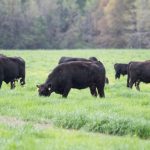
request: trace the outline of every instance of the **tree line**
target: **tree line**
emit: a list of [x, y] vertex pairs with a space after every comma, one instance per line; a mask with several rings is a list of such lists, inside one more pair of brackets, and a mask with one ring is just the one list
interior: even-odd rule
[[3, 49], [59, 49], [86, 48], [150, 48], [150, 18], [149, 20], [150, 12], [150, 0], [82, 0], [17, 0], [1, 0], [0, 5], [0, 48]]

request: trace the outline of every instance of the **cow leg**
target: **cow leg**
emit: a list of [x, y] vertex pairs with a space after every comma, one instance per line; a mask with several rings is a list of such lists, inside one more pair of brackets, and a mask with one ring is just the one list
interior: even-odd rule
[[98, 86], [97, 84], [97, 87], [98, 93], [100, 97], [105, 97], [104, 89], [105, 83], [102, 84], [101, 82]]
[[131, 90], [134, 84], [135, 83], [137, 82], [130, 80], [129, 84], [129, 88], [131, 88]]
[[90, 89], [91, 95], [95, 97], [97, 97], [97, 93], [96, 88], [95, 86], [91, 86]]
[[139, 91], [140, 91], [140, 86], [139, 88], [140, 81], [137, 81], [135, 84], [136, 89]]
[[4, 80], [3, 71], [2, 73], [0, 68], [0, 88], [1, 88], [3, 80]]
[[120, 79], [120, 73], [118, 72], [116, 72], [115, 77], [116, 80], [117, 78]]
[[0, 89], [2, 85], [2, 80], [0, 80]]
[[106, 76], [105, 81], [106, 82], [104, 83], [109, 84], [109, 80]]
[[15, 81], [11, 81], [11, 83], [10, 81], [11, 85], [10, 89], [14, 89], [15, 87]]
[[72, 87], [68, 86], [64, 89], [62, 96], [63, 98], [67, 98], [68, 95], [71, 88]]
[[127, 77], [127, 87], [129, 87], [129, 74]]

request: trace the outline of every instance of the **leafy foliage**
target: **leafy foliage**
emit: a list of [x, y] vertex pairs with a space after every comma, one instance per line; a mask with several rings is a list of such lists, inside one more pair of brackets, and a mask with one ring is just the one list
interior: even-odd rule
[[1, 0], [0, 5], [0, 48], [9, 49], [44, 49], [53, 48], [57, 49], [70, 48], [134, 48], [150, 48], [149, 29], [150, 28], [149, 13], [150, 0], [145, 1], [139, 0], [132, 0], [134, 1], [126, 0], [74, 0], [70, 1], [66, 0], [42, 0], [44, 1], [36, 0]]

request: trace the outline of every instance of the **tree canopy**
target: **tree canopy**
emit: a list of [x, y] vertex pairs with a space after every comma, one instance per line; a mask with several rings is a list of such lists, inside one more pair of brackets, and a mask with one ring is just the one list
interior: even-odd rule
[[150, 48], [150, 6], [150, 0], [83, 0], [1, 0], [0, 5], [0, 49], [53, 49], [76, 48]]

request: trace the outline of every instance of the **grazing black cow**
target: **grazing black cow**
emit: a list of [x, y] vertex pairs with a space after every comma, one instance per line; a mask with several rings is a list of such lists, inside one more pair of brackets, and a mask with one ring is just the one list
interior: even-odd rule
[[89, 59], [83, 58], [67, 57], [63, 56], [64, 57], [61, 57], [58, 63], [59, 64], [68, 62], [73, 61], [90, 61], [88, 60], [94, 61], [98, 61], [96, 57], [90, 57]]
[[[88, 62], [91, 61], [89, 62], [97, 61], [100, 63], [101, 63], [102, 66], [102, 62], [98, 61], [98, 59], [95, 57], [89, 57], [89, 59], [83, 58], [67, 57], [63, 56], [64, 57], [61, 57], [58, 63], [59, 64], [68, 62], [77, 61], [84, 61]], [[108, 84], [109, 84], [109, 80], [106, 76], [105, 83]]]
[[3, 81], [7, 83], [7, 84], [10, 83], [11, 85], [11, 89], [15, 88], [15, 81], [18, 79], [20, 79], [20, 84], [23, 85], [25, 84], [25, 62], [22, 58], [18, 57], [14, 57], [0, 56], [0, 89]]
[[116, 78], [120, 79], [120, 75], [124, 75], [122, 76], [127, 75], [127, 70], [128, 64], [115, 63], [117, 64], [114, 65], [115, 73], [115, 79], [118, 79]]
[[127, 86], [131, 88], [133, 87], [133, 84], [135, 84], [137, 90], [140, 90], [139, 86], [140, 82], [149, 83], [150, 83], [150, 61], [147, 61], [143, 62], [130, 62], [128, 68], [128, 75]]
[[105, 81], [105, 69], [103, 65], [101, 63], [97, 62], [92, 62], [78, 61], [74, 61], [76, 62], [71, 62], [63, 63], [57, 66], [48, 77], [44, 84], [37, 86], [39, 89], [38, 91], [40, 96], [50, 96], [52, 92], [54, 92], [60, 94], [64, 97], [67, 97], [69, 92], [71, 89], [72, 88], [79, 89], [83, 89], [89, 87], [92, 95], [95, 96], [97, 96], [96, 88], [97, 88], [99, 96], [101, 97], [105, 97], [104, 91]]

